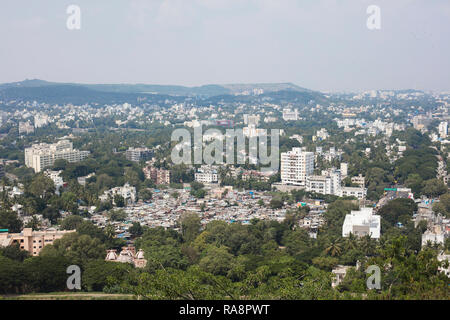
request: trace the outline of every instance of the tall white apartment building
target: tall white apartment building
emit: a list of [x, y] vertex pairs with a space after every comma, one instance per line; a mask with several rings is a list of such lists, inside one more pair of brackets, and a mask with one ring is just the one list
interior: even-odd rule
[[292, 151], [281, 153], [281, 179], [283, 184], [287, 184], [304, 186], [306, 182], [306, 177], [312, 175], [314, 170], [314, 152], [305, 152], [300, 149], [302, 148], [293, 148]]
[[448, 133], [448, 122], [446, 121], [440, 123], [438, 128], [439, 132], [441, 138], [446, 138]]
[[80, 151], [73, 148], [73, 143], [67, 140], [61, 140], [54, 144], [45, 144], [47, 143], [36, 144], [29, 148], [25, 148], [25, 163], [27, 167], [33, 168], [36, 173], [42, 171], [42, 169], [48, 166], [52, 166], [56, 160], [63, 159], [69, 162], [78, 162], [84, 159], [89, 156], [90, 152], [88, 151]]

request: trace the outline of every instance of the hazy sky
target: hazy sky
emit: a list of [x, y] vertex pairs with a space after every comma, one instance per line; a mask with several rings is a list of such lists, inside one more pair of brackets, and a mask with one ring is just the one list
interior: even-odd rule
[[[134, 83], [196, 85], [217, 83], [290, 82], [311, 89], [335, 91], [339, 90], [400, 89], [450, 90], [450, 0], [445, 0], [70, 0], [0, 0], [0, 83], [34, 78], [62, 82], [105, 83]], [[81, 7], [81, 30], [69, 31], [66, 26], [67, 8], [71, 3]], [[366, 26], [368, 15], [365, 11], [369, 5], [378, 5], [381, 9], [381, 30], [369, 30]]]

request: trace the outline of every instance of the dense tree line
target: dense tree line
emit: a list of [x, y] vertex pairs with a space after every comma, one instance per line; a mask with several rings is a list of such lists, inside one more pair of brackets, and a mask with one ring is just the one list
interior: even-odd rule
[[[307, 207], [289, 213], [283, 222], [256, 220], [247, 225], [214, 221], [202, 226], [200, 217], [195, 214], [187, 214], [179, 219], [178, 231], [172, 229], [140, 227], [133, 225], [136, 247], [144, 249], [148, 265], [143, 269], [135, 268], [131, 265], [103, 261], [108, 248], [119, 248], [123, 243], [113, 237], [110, 229], [102, 230], [77, 216], [66, 218], [61, 225], [66, 229], [76, 228], [77, 232], [66, 235], [52, 245], [46, 246], [39, 257], [29, 257], [17, 248], [0, 249], [0, 292], [8, 293], [64, 291], [66, 278], [65, 268], [72, 263], [82, 268], [82, 291], [103, 291], [109, 293], [130, 293], [149, 299], [299, 299], [449, 299], [448, 278], [438, 271], [437, 253], [442, 249], [435, 247], [421, 247], [420, 239], [424, 226], [420, 225], [416, 228], [411, 218], [416, 208], [414, 203], [408, 199], [397, 199], [382, 208], [382, 237], [377, 241], [367, 236], [360, 238], [351, 235], [347, 238], [341, 238], [341, 227], [345, 215], [358, 206], [352, 200], [338, 200], [330, 204], [325, 214], [326, 224], [320, 229], [316, 239], [310, 237], [306, 230], [298, 227], [298, 221], [307, 211]], [[363, 271], [370, 264], [377, 264], [382, 270], [382, 290], [368, 290], [365, 285], [368, 275]], [[353, 266], [342, 284], [335, 289], [331, 287], [332, 274], [330, 270], [339, 264]], [[405, 222], [403, 227], [397, 226], [397, 220]]]

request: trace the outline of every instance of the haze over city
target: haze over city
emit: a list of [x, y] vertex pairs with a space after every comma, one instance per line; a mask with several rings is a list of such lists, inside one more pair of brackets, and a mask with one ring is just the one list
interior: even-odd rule
[[[443, 0], [354, 1], [236, 0], [207, 0], [184, 1], [180, 0], [86, 1], [55, 1], [43, 0], [27, 3], [3, 1], [0, 6], [0, 35], [2, 42], [0, 53], [0, 83], [19, 81], [36, 78], [57, 82], [170, 84], [192, 86], [208, 84], [288, 82], [310, 89], [325, 91], [351, 91], [377, 89], [411, 89], [445, 91], [450, 90], [450, 63], [448, 56], [450, 45], [450, 2]], [[81, 10], [81, 29], [71, 31], [66, 28], [67, 6], [77, 4]], [[373, 4], [381, 7], [381, 30], [369, 30], [366, 25], [367, 17], [366, 8]]]

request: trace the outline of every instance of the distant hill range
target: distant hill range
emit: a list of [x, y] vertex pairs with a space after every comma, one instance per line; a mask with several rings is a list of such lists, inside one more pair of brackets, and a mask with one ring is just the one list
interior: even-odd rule
[[[291, 83], [274, 83], [252, 84], [205, 85], [201, 86], [193, 87], [170, 85], [129, 84], [87, 84], [65, 83], [56, 83], [35, 79], [33, 80], [28, 80], [12, 83], [0, 84], [0, 91], [18, 93], [21, 91], [28, 92], [31, 90], [20, 90], [23, 88], [38, 88], [60, 90], [65, 87], [69, 87], [75, 90], [81, 90], [86, 89], [103, 92], [127, 94], [152, 94], [178, 96], [200, 96], [209, 97], [223, 95], [255, 95], [273, 92], [288, 91], [313, 93], [313, 91], [298, 86]], [[37, 91], [35, 89], [30, 91]]]

